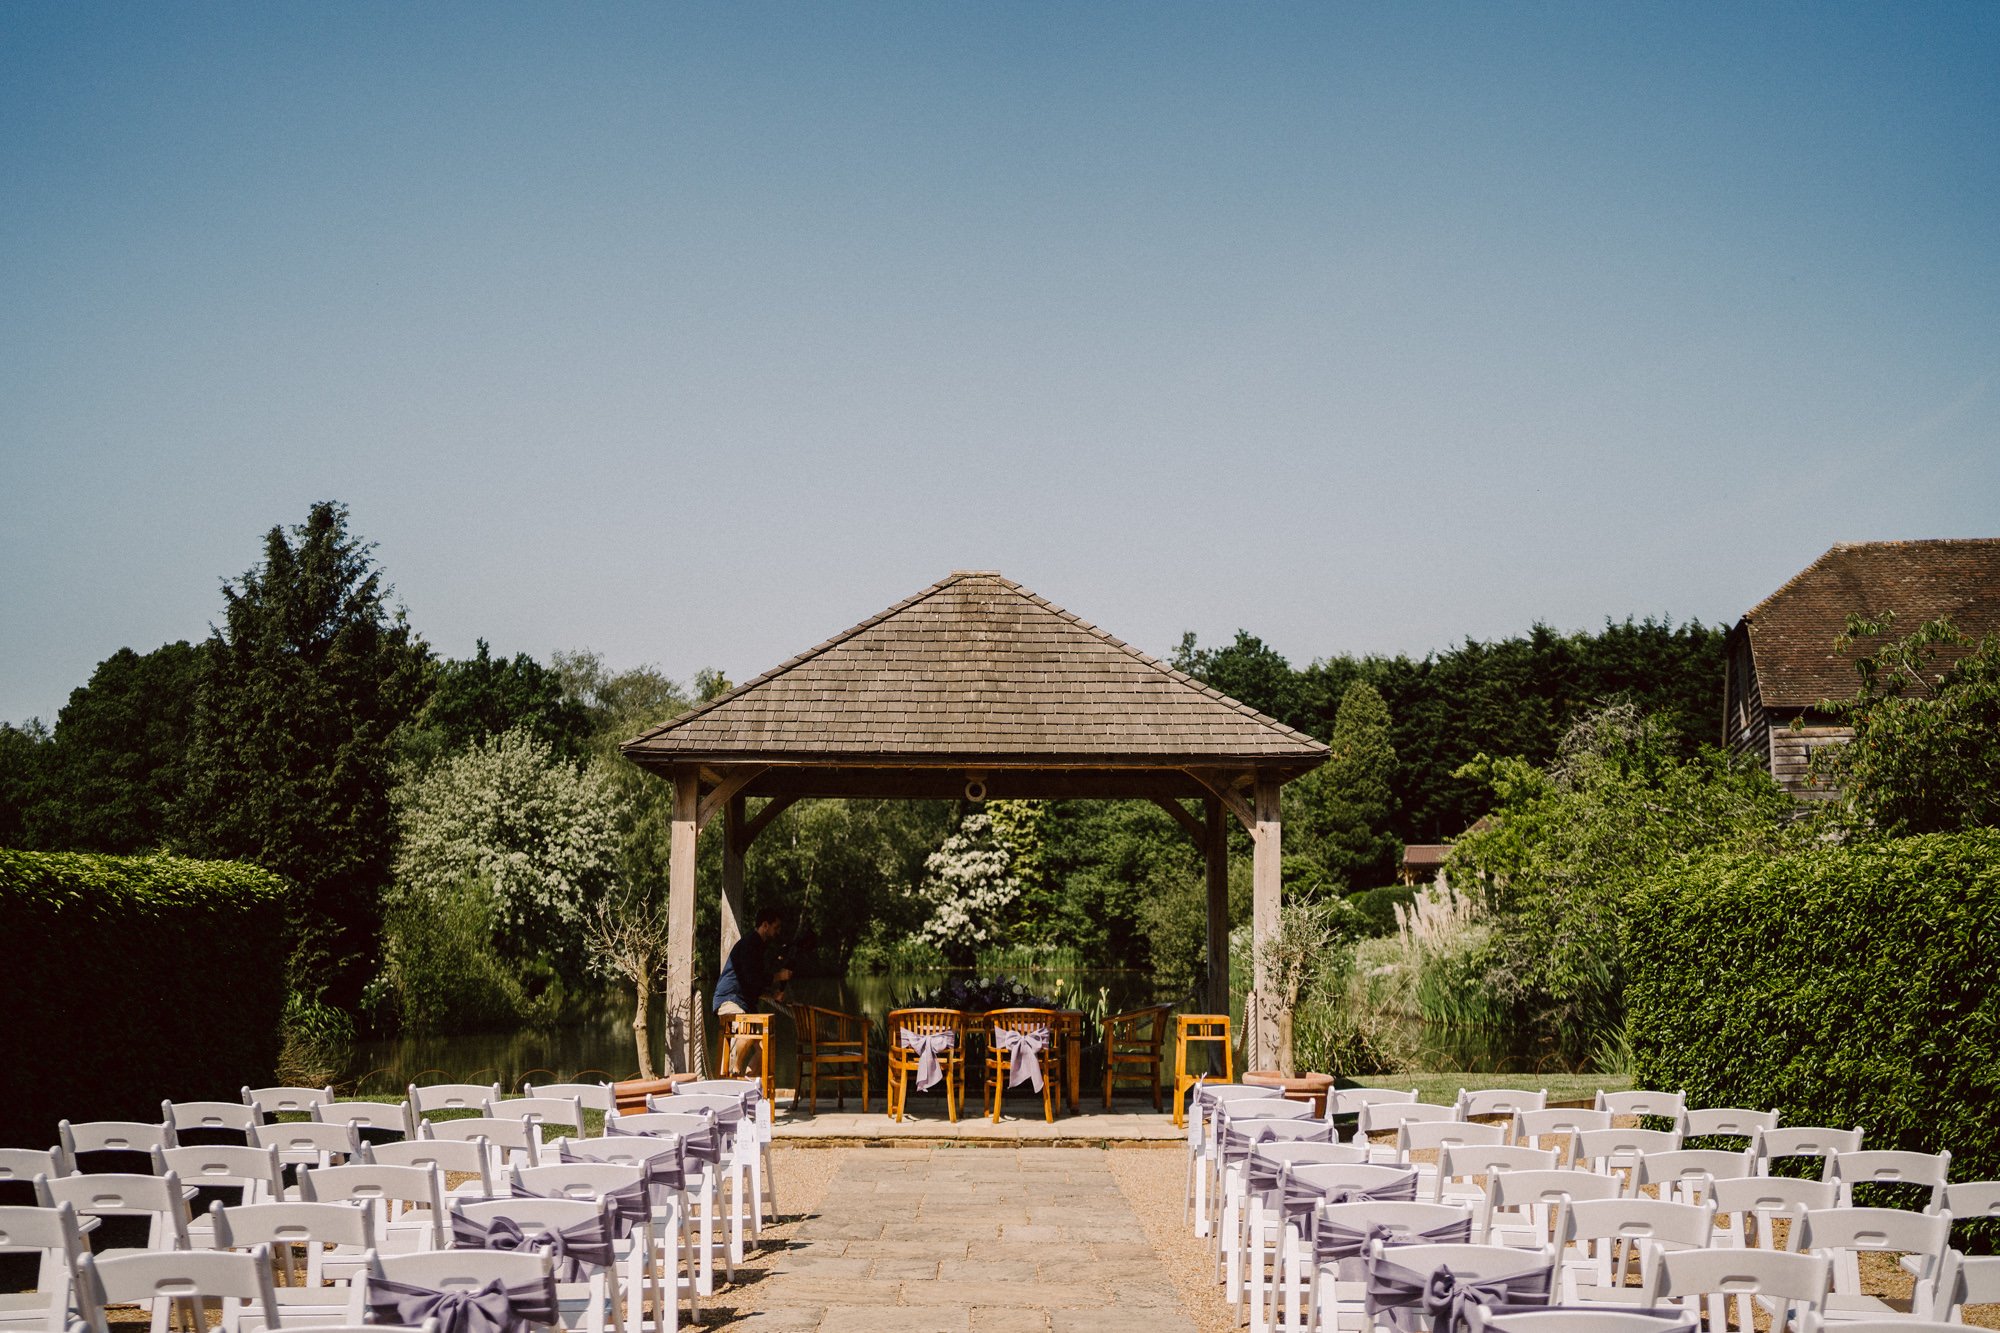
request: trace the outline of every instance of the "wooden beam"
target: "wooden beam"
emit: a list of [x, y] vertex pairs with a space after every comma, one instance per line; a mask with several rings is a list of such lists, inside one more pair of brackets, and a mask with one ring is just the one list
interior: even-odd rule
[[698, 808], [697, 831], [705, 827], [717, 811], [721, 809], [765, 770], [760, 766], [749, 766], [724, 773], [712, 791], [701, 797]]
[[670, 827], [669, 868], [669, 937], [665, 990], [666, 1026], [665, 1040], [668, 1058], [675, 1072], [690, 1072], [695, 1044], [692, 1024], [700, 1019], [693, 1006], [695, 913], [699, 798], [699, 774], [688, 767], [674, 771]]
[[1219, 799], [1211, 797], [1205, 801], [1205, 835], [1202, 841], [1205, 857], [1206, 902], [1207, 1012], [1214, 1014], [1229, 1014], [1230, 996], [1228, 869], [1228, 817]]
[[1276, 779], [1260, 778], [1254, 786], [1253, 863], [1253, 909], [1254, 985], [1259, 998], [1255, 1033], [1246, 1034], [1255, 1043], [1246, 1053], [1246, 1067], [1277, 1069], [1289, 1060], [1289, 1053], [1279, 1050], [1279, 1000], [1273, 953], [1279, 931], [1282, 906], [1281, 784]]
[[1212, 769], [1190, 768], [1185, 771], [1199, 782], [1231, 812], [1244, 826], [1246, 830], [1255, 833], [1257, 818], [1250, 802], [1245, 800], [1239, 789], [1258, 780], [1254, 774], [1234, 774]]
[[1148, 799], [1172, 816], [1195, 841], [1198, 847], [1206, 845], [1206, 828], [1201, 820], [1187, 811], [1178, 799], [1152, 795]]
[[720, 959], [726, 962], [732, 949], [748, 928], [747, 911], [744, 899], [744, 852], [746, 843], [742, 836], [744, 822], [745, 800], [740, 794], [728, 799], [725, 808], [725, 837], [722, 850], [722, 890], [720, 904]]
[[756, 814], [743, 823], [737, 834], [740, 839], [738, 847], [739, 852], [747, 852], [749, 847], [777, 816], [796, 802], [800, 797], [786, 795], [766, 800]]

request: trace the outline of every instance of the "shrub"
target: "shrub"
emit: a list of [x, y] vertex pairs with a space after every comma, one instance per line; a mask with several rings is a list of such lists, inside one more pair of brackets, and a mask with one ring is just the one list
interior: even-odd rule
[[162, 1098], [235, 1100], [242, 1085], [268, 1082], [276, 1066], [285, 999], [287, 881], [249, 864], [173, 858], [0, 852], [0, 935], [12, 946], [0, 977], [0, 1069], [5, 1069], [11, 1095], [0, 1103], [0, 1145], [41, 1146], [54, 1142], [59, 1118], [157, 1120]]
[[2000, 1171], [2000, 950], [2000, 832], [1981, 831], [1818, 848], [1780, 857], [1718, 856], [1668, 869], [1630, 899], [1627, 1001], [1638, 1085], [1687, 1089], [1691, 1104], [1780, 1107], [1786, 1124], [1865, 1125], [1869, 1147], [1953, 1151], [1954, 1177], [1980, 1180]]

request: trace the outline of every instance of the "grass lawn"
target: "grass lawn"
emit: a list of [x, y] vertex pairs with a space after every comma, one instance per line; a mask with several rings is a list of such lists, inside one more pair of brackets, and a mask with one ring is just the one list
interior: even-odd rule
[[1355, 1081], [1366, 1086], [1401, 1089], [1416, 1088], [1420, 1101], [1451, 1104], [1460, 1089], [1546, 1089], [1551, 1103], [1591, 1100], [1596, 1090], [1617, 1091], [1628, 1089], [1632, 1083], [1628, 1076], [1593, 1074], [1500, 1074], [1476, 1072], [1430, 1072], [1358, 1077]]

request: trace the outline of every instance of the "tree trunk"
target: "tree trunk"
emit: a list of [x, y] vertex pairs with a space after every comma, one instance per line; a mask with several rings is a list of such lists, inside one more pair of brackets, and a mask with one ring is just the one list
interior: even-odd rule
[[1293, 1006], [1288, 1004], [1279, 1011], [1277, 1018], [1277, 1042], [1276, 1063], [1278, 1072], [1288, 1078], [1296, 1076], [1293, 1042]]
[[637, 970], [640, 979], [635, 983], [636, 1003], [632, 1025], [638, 1060], [639, 1078], [652, 1081], [656, 1076], [652, 1058], [649, 1021], [651, 968], [649, 957], [641, 960], [641, 965]]

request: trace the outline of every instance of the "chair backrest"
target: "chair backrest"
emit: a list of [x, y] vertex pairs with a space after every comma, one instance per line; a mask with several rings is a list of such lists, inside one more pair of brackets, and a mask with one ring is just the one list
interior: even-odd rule
[[1760, 1175], [1743, 1178], [1713, 1180], [1710, 1193], [1717, 1206], [1719, 1218], [1741, 1245], [1763, 1244], [1762, 1238], [1771, 1236], [1770, 1221], [1789, 1217], [1799, 1209], [1826, 1209], [1836, 1206], [1837, 1189], [1832, 1182]]
[[370, 1101], [337, 1101], [315, 1105], [310, 1109], [314, 1119], [323, 1123], [350, 1124], [362, 1128], [400, 1133], [407, 1136], [413, 1135], [415, 1116], [408, 1102], [391, 1103]]
[[583, 1113], [580, 1099], [540, 1096], [498, 1100], [486, 1104], [485, 1113], [488, 1118], [522, 1120], [567, 1128], [580, 1135], [583, 1130]]
[[444, 1218], [442, 1186], [438, 1171], [425, 1167], [363, 1164], [309, 1169], [299, 1172], [300, 1192], [307, 1202], [363, 1202], [379, 1209], [378, 1224], [388, 1224], [420, 1207], [428, 1211], [428, 1218], [418, 1219], [429, 1223], [432, 1244], [444, 1245], [448, 1234]]
[[[94, 1167], [115, 1172], [145, 1169], [140, 1160], [149, 1162], [152, 1148], [177, 1146], [172, 1125], [166, 1122], [158, 1123], [113, 1121], [73, 1122], [66, 1119], [59, 1122], [59, 1143], [77, 1171], [91, 1171]], [[126, 1160], [90, 1160], [86, 1155], [97, 1154], [133, 1154]]]
[[[569, 1140], [565, 1147], [571, 1156], [586, 1159], [586, 1163], [595, 1162], [642, 1168], [655, 1157], [671, 1157], [678, 1161], [681, 1151], [679, 1135], [656, 1137], [633, 1135], [629, 1136]], [[523, 1180], [535, 1179], [529, 1171], [550, 1171], [555, 1169], [552, 1164], [520, 1171]]]
[[1655, 1307], [1669, 1300], [1708, 1297], [1760, 1296], [1802, 1304], [1815, 1311], [1823, 1309], [1830, 1280], [1830, 1264], [1823, 1257], [1752, 1248], [1674, 1250], [1658, 1253], [1646, 1276], [1644, 1303]]
[[1629, 1090], [1617, 1092], [1598, 1090], [1596, 1097], [1595, 1107], [1613, 1115], [1654, 1116], [1676, 1119], [1685, 1111], [1686, 1093], [1682, 1091]]
[[1935, 1307], [1937, 1316], [1962, 1324], [1963, 1306], [2000, 1304], [2000, 1256], [1968, 1256], [1954, 1250], [1948, 1252]]
[[425, 1138], [366, 1146], [360, 1158], [364, 1164], [423, 1168], [441, 1172], [466, 1173], [476, 1175], [480, 1193], [493, 1194], [492, 1159], [484, 1144], [477, 1139], [461, 1140]]
[[205, 1101], [178, 1102], [162, 1101], [163, 1120], [173, 1125], [176, 1142], [183, 1146], [194, 1144], [248, 1144], [250, 1131], [262, 1118], [255, 1108], [241, 1103]]
[[282, 1160], [306, 1162], [317, 1165], [333, 1165], [332, 1157], [351, 1158], [360, 1152], [361, 1140], [353, 1124], [310, 1121], [293, 1121], [259, 1125], [252, 1129], [252, 1146], [277, 1148]]
[[691, 1095], [731, 1096], [750, 1103], [762, 1097], [762, 1090], [759, 1082], [753, 1079], [731, 1078], [712, 1078], [687, 1081], [676, 1086], [675, 1092]]
[[408, 1085], [407, 1100], [415, 1116], [420, 1118], [430, 1112], [442, 1110], [464, 1110], [481, 1111], [488, 1100], [495, 1101], [502, 1099], [501, 1085], [497, 1081], [491, 1084], [447, 1083], [420, 1087], [414, 1084]]
[[1476, 1145], [1498, 1146], [1506, 1140], [1506, 1130], [1500, 1125], [1474, 1123], [1461, 1120], [1418, 1120], [1402, 1122], [1397, 1128], [1396, 1152], [1406, 1159], [1414, 1151], [1440, 1150], [1459, 1145]]
[[1514, 1171], [1552, 1172], [1558, 1168], [1558, 1155], [1553, 1151], [1502, 1143], [1485, 1144], [1448, 1144], [1440, 1149], [1437, 1166], [1433, 1176], [1433, 1199], [1440, 1201], [1447, 1181], [1481, 1177], [1488, 1177], [1486, 1189], [1491, 1191], [1493, 1178]]
[[1778, 1128], [1779, 1116], [1778, 1110], [1758, 1110], [1743, 1108], [1703, 1108], [1683, 1111], [1679, 1119], [1678, 1127], [1684, 1139], [1702, 1136], [1728, 1136], [1752, 1138], [1759, 1132]]
[[71, 1174], [60, 1148], [43, 1149], [0, 1149], [0, 1205], [19, 1206], [39, 1206], [39, 1197], [34, 1184], [36, 1176], [54, 1177]]
[[704, 1110], [684, 1112], [650, 1112], [615, 1116], [607, 1119], [607, 1138], [643, 1135], [665, 1135], [682, 1136], [706, 1134], [717, 1130], [721, 1122], [711, 1113]]
[[1806, 1311], [1801, 1314], [1798, 1323], [1799, 1333], [1827, 1333], [1831, 1329], [1844, 1333], [1966, 1333], [1966, 1325], [1959, 1322], [1945, 1322], [1901, 1317], [1869, 1320], [1853, 1320], [1843, 1319], [1830, 1323], [1816, 1312]]
[[1532, 1146], [1545, 1137], [1559, 1137], [1567, 1161], [1574, 1146], [1574, 1136], [1583, 1131], [1611, 1129], [1611, 1112], [1583, 1108], [1556, 1107], [1519, 1112], [1514, 1117], [1513, 1135], [1516, 1142]]
[[279, 1154], [276, 1148], [216, 1144], [154, 1149], [155, 1174], [176, 1173], [185, 1184], [237, 1186], [241, 1188], [240, 1203], [264, 1202], [282, 1197], [284, 1189]]
[[188, 1242], [189, 1209], [179, 1177], [170, 1171], [162, 1175], [109, 1173], [47, 1178], [38, 1181], [38, 1186], [46, 1195], [48, 1208], [69, 1203], [80, 1216], [146, 1216], [152, 1221], [146, 1249], [186, 1249]]
[[586, 1108], [608, 1113], [615, 1110], [615, 1093], [611, 1084], [562, 1083], [538, 1085], [523, 1083], [523, 1094], [529, 1097], [575, 1098]]
[[[1385, 1262], [1401, 1268], [1422, 1279], [1446, 1268], [1459, 1284], [1517, 1284], [1531, 1288], [1544, 1304], [1551, 1294], [1555, 1273], [1555, 1254], [1551, 1251], [1465, 1243], [1386, 1245], [1380, 1239], [1369, 1244], [1369, 1267]], [[1375, 1282], [1371, 1280], [1364, 1296], [1368, 1327], [1376, 1327], [1386, 1321], [1378, 1312]]]
[[712, 1114], [720, 1124], [731, 1125], [743, 1119], [744, 1107], [741, 1097], [736, 1095], [690, 1094], [675, 1093], [667, 1096], [652, 1096], [647, 1099], [648, 1111], [669, 1114]]
[[484, 1139], [490, 1147], [517, 1150], [531, 1157], [530, 1164], [537, 1164], [541, 1139], [538, 1125], [533, 1121], [488, 1117], [461, 1117], [453, 1119], [421, 1122], [421, 1136], [430, 1140], [469, 1142], [475, 1139]]
[[51, 1314], [59, 1320], [67, 1302], [74, 1265], [84, 1249], [74, 1207], [66, 1202], [50, 1207], [0, 1205], [0, 1254], [34, 1254], [39, 1261], [36, 1291], [65, 1300], [60, 1307], [51, 1301]]
[[1151, 1005], [1104, 1017], [1103, 1027], [1107, 1053], [1114, 1049], [1127, 1054], [1147, 1053], [1156, 1058], [1161, 1055], [1167, 1031], [1171, 1007], [1166, 1005]]
[[1362, 1165], [1367, 1163], [1367, 1150], [1359, 1146], [1335, 1142], [1271, 1140], [1257, 1143], [1251, 1149], [1252, 1158], [1275, 1167], [1288, 1163], [1294, 1166], [1315, 1165]]
[[965, 1032], [965, 1015], [959, 1010], [936, 1008], [907, 1008], [890, 1010], [885, 1021], [891, 1045], [895, 1044], [898, 1032], [904, 1030], [919, 1034], [943, 1031], [955, 1034], [962, 1043]]
[[549, 1281], [552, 1275], [552, 1260], [546, 1252], [452, 1249], [405, 1254], [385, 1254], [373, 1250], [367, 1257], [368, 1276], [438, 1291], [479, 1291], [495, 1281], [508, 1288]]
[[601, 1198], [611, 1191], [626, 1188], [647, 1178], [646, 1170], [638, 1164], [604, 1161], [560, 1162], [532, 1168], [514, 1168], [511, 1179], [522, 1189], [536, 1195], [588, 1200]]
[[[1607, 1306], [1600, 1309], [1576, 1308], [1506, 1311], [1503, 1315], [1476, 1304], [1467, 1315], [1470, 1333], [1697, 1333], [1698, 1325], [1679, 1310], [1648, 1310]], [[1855, 1326], [1842, 1324], [1842, 1333]]]
[[230, 1207], [219, 1205], [212, 1210], [216, 1247], [224, 1249], [245, 1249], [256, 1245], [285, 1246], [325, 1245], [346, 1246], [362, 1252], [376, 1245], [375, 1210], [346, 1203], [287, 1201]]
[[1248, 1156], [1263, 1144], [1306, 1143], [1322, 1146], [1333, 1146], [1337, 1143], [1334, 1128], [1309, 1115], [1285, 1120], [1260, 1118], [1230, 1121], [1221, 1147], [1225, 1157], [1231, 1164]]
[[159, 1299], [187, 1300], [221, 1299], [224, 1303], [224, 1328], [234, 1329], [238, 1317], [229, 1307], [248, 1308], [267, 1330], [279, 1327], [279, 1316], [269, 1252], [260, 1246], [247, 1253], [211, 1250], [188, 1252], [139, 1253], [101, 1259], [86, 1253], [78, 1262], [78, 1297], [88, 1323], [100, 1330], [106, 1329], [105, 1306], [121, 1304], [149, 1304]]
[[266, 1116], [288, 1113], [309, 1113], [313, 1106], [333, 1102], [335, 1098], [332, 1087], [316, 1088], [278, 1086], [254, 1089], [246, 1086], [242, 1088], [242, 1101]]
[[1931, 1190], [1928, 1207], [1942, 1208], [1952, 1155], [1948, 1149], [1935, 1154], [1888, 1150], [1838, 1152], [1831, 1161], [1832, 1177], [1838, 1187], [1840, 1204], [1851, 1205], [1853, 1186], [1862, 1183], [1895, 1183], [1916, 1185]]
[[1593, 1200], [1571, 1200], [1559, 1213], [1557, 1250], [1561, 1254], [1570, 1244], [1589, 1244], [1599, 1241], [1638, 1241], [1689, 1248], [1702, 1248], [1710, 1245], [1716, 1209], [1712, 1203], [1688, 1204], [1649, 1198], [1617, 1198]]
[[1462, 1226], [1469, 1234], [1472, 1210], [1463, 1206], [1400, 1200], [1386, 1201], [1366, 1201], [1320, 1204], [1318, 1210], [1322, 1217], [1347, 1231], [1366, 1235], [1373, 1227], [1382, 1227], [1398, 1237], [1412, 1236], [1446, 1227]]
[[529, 1196], [460, 1203], [453, 1210], [484, 1227], [503, 1217], [512, 1220], [526, 1232], [563, 1230], [605, 1216], [605, 1207], [598, 1198], [547, 1197]]
[[1748, 1178], [1754, 1173], [1755, 1159], [1748, 1150], [1733, 1153], [1719, 1150], [1676, 1149], [1641, 1154], [1631, 1175], [1628, 1192], [1636, 1197], [1647, 1185], [1659, 1187], [1660, 1197], [1706, 1191], [1715, 1180]]
[[1618, 1167], [1633, 1167], [1642, 1154], [1679, 1150], [1682, 1142], [1677, 1131], [1655, 1131], [1631, 1128], [1582, 1131], [1576, 1135], [1573, 1159], [1575, 1163], [1599, 1172]]
[[1491, 1089], [1469, 1090], [1460, 1088], [1456, 1102], [1461, 1118], [1501, 1115], [1511, 1116], [1526, 1111], [1544, 1110], [1547, 1100], [1547, 1089], [1532, 1091], [1513, 1089]]
[[1053, 1034], [1057, 1029], [1057, 1014], [1051, 1009], [1022, 1007], [992, 1010], [982, 1016], [981, 1021], [986, 1031], [990, 1033], [1002, 1030], [1024, 1032], [1045, 1029]]
[[1357, 1135], [1364, 1135], [1396, 1131], [1406, 1121], [1455, 1121], [1459, 1119], [1456, 1106], [1420, 1102], [1385, 1101], [1365, 1103], [1357, 1112]]
[[[1837, 1207], [1823, 1210], [1802, 1210], [1796, 1215], [1787, 1237], [1787, 1247], [1791, 1252], [1827, 1254], [1838, 1251], [1867, 1252], [1894, 1252], [1912, 1255], [1918, 1258], [1917, 1281], [1920, 1302], [1928, 1294], [1925, 1289], [1938, 1280], [1950, 1241], [1952, 1215], [1948, 1212], [1920, 1213], [1897, 1209], [1866, 1207]], [[1836, 1283], [1841, 1270], [1836, 1266]]]
[[1406, 1090], [1362, 1087], [1358, 1088], [1330, 1089], [1326, 1104], [1326, 1113], [1329, 1119], [1337, 1115], [1358, 1113], [1363, 1106], [1380, 1103], [1413, 1103], [1417, 1101], [1418, 1092], [1414, 1088]]
[[1753, 1137], [1752, 1152], [1758, 1161], [1760, 1174], [1769, 1174], [1771, 1161], [1781, 1157], [1808, 1156], [1826, 1159], [1824, 1173], [1830, 1178], [1832, 1160], [1837, 1154], [1857, 1152], [1862, 1149], [1864, 1130], [1859, 1127], [1849, 1130], [1815, 1126], [1790, 1126], [1767, 1130], [1761, 1130]]
[[1415, 1174], [1405, 1167], [1358, 1164], [1331, 1163], [1327, 1164], [1306, 1164], [1292, 1167], [1290, 1176], [1295, 1183], [1321, 1193], [1339, 1190], [1360, 1191], [1386, 1190], [1410, 1180]]
[[1258, 1122], [1291, 1121], [1314, 1118], [1312, 1104], [1279, 1098], [1237, 1099], [1223, 1104], [1217, 1112], [1221, 1125], [1233, 1129], [1246, 1122]]
[[1948, 1183], [1945, 1192], [1944, 1209], [1950, 1212], [1955, 1220], [1962, 1222], [1970, 1219], [2000, 1217], [2000, 1180]]
[[1530, 1169], [1498, 1172], [1488, 1178], [1478, 1221], [1478, 1233], [1492, 1244], [1498, 1215], [1519, 1217], [1519, 1225], [1526, 1226], [1537, 1245], [1545, 1242], [1552, 1230], [1552, 1223], [1560, 1207], [1573, 1200], [1609, 1199], [1619, 1196], [1621, 1185], [1614, 1177], [1567, 1169]]

